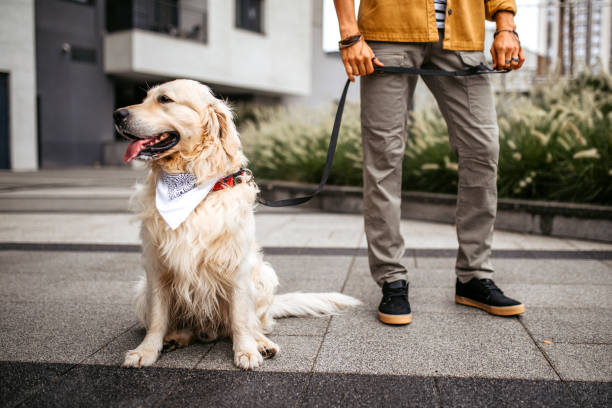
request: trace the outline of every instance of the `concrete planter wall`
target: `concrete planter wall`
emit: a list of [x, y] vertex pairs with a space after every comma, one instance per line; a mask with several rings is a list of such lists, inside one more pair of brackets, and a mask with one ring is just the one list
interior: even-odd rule
[[[612, 207], [591, 205], [525, 200], [499, 199], [496, 229], [543, 235], [612, 242]], [[402, 218], [441, 222], [454, 224], [455, 219], [455, 209], [456, 195], [415, 192], [404, 192], [402, 196]], [[304, 205], [310, 207], [332, 212], [349, 213], [362, 213], [362, 188], [341, 186], [326, 186], [322, 193]], [[316, 185], [259, 180], [258, 184], [264, 197], [270, 200], [307, 195], [315, 190]]]

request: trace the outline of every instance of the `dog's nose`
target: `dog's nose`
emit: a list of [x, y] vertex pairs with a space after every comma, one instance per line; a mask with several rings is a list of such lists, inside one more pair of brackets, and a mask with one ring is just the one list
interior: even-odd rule
[[121, 108], [114, 111], [113, 115], [115, 123], [119, 124], [120, 123], [124, 121], [129, 115], [129, 111], [127, 109]]

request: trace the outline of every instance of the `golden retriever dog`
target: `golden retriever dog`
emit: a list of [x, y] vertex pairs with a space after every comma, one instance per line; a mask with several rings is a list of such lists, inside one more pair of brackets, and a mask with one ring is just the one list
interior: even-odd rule
[[[146, 274], [137, 285], [136, 312], [147, 333], [140, 345], [126, 353], [123, 365], [127, 367], [150, 366], [157, 360], [162, 349], [186, 346], [195, 341], [212, 341], [220, 337], [230, 337], [233, 342], [234, 364], [241, 369], [252, 369], [260, 366], [264, 359], [279, 354], [279, 346], [266, 337], [273, 327], [275, 318], [290, 316], [318, 316], [334, 314], [360, 303], [357, 299], [338, 293], [295, 293], [275, 295], [278, 280], [274, 269], [263, 260], [263, 255], [255, 240], [254, 210], [258, 189], [247, 171], [243, 171], [247, 163], [230, 109], [226, 103], [213, 95], [208, 87], [196, 81], [180, 79], [151, 88], [142, 103], [114, 111], [115, 128], [124, 136], [132, 141], [123, 158], [127, 162], [137, 158], [146, 161], [150, 169], [146, 181], [138, 187], [134, 198], [141, 223], [142, 261]], [[182, 212], [189, 214], [178, 224], [170, 225], [160, 209], [160, 183], [169, 177], [179, 183], [187, 179], [186, 188], [180, 187], [176, 196], [186, 191], [200, 193], [193, 208]], [[211, 185], [233, 174], [234, 182], [210, 190]]]

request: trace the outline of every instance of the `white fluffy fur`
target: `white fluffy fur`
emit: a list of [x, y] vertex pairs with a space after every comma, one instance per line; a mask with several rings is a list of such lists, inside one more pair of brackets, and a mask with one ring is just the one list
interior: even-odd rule
[[[136, 314], [147, 330], [145, 338], [137, 348], [126, 353], [124, 366], [139, 367], [154, 364], [164, 344], [176, 347], [186, 346], [194, 340], [211, 341], [221, 336], [232, 337], [235, 364], [244, 370], [261, 366], [264, 357], [273, 357], [280, 348], [266, 337], [273, 327], [275, 317], [296, 316], [318, 316], [334, 314], [360, 303], [357, 299], [337, 293], [299, 293], [275, 295], [278, 279], [272, 267], [263, 260], [263, 256], [255, 241], [255, 226], [253, 210], [258, 189], [252, 182], [210, 193], [184, 222], [175, 230], [170, 229], [155, 209], [155, 186], [160, 170], [170, 173], [192, 172], [199, 182], [235, 172], [246, 164], [230, 109], [224, 102], [214, 97], [207, 87], [195, 81], [176, 80], [151, 89], [142, 104], [126, 107], [130, 114], [123, 130], [141, 138], [154, 136], [167, 131], [177, 131], [181, 135], [179, 144], [150, 163], [151, 169], [145, 183], [137, 189], [134, 199], [141, 220], [142, 260], [146, 274], [136, 285]], [[158, 97], [163, 94], [172, 99], [172, 103], [158, 103]]]
[[360, 302], [356, 299], [349, 296], [338, 293], [301, 293], [297, 292], [287, 294], [275, 295], [272, 304], [268, 307], [268, 312], [271, 317], [276, 318], [294, 316], [322, 316], [336, 314], [349, 307], [359, 306]]

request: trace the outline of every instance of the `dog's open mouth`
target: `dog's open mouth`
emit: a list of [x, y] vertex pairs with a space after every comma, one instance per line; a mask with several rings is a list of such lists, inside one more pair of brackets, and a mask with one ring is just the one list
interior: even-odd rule
[[[168, 131], [153, 137], [141, 139], [137, 138], [129, 145], [124, 155], [123, 159], [127, 164], [136, 158], [146, 160], [151, 160], [157, 158], [162, 153], [174, 147], [179, 141], [180, 137], [177, 131]], [[136, 137], [125, 135], [133, 140]]]

